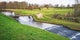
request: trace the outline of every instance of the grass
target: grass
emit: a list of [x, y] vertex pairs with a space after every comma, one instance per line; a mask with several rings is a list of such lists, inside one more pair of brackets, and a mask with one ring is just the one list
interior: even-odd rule
[[[12, 12], [13, 10], [16, 14], [23, 15], [30, 15], [34, 16], [35, 20], [40, 22], [44, 22], [57, 24], [61, 24], [71, 29], [78, 30], [80, 30], [80, 23], [72, 22], [64, 20], [54, 19], [56, 18], [50, 18], [55, 14], [57, 14], [64, 15], [69, 12], [72, 13], [73, 13], [74, 10], [71, 8], [67, 8], [63, 9], [59, 8], [50, 8], [48, 9], [44, 8], [41, 10], [36, 9], [32, 10], [28, 10], [16, 9], [12, 9]], [[41, 13], [45, 16], [42, 18], [37, 18], [36, 15], [37, 13]], [[10, 10], [11, 10], [11, 9], [10, 8]]]
[[[53, 24], [57, 24], [64, 25], [64, 26], [74, 30], [80, 30], [80, 23], [77, 23], [64, 20], [54, 19], [53, 17], [53, 19], [49, 17], [46, 16], [45, 18], [37, 19], [35, 20], [42, 22], [52, 23]], [[44, 20], [45, 20], [46, 21], [44, 21]]]
[[[27, 15], [30, 14], [30, 15], [35, 15], [35, 14], [40, 13], [44, 14], [44, 15], [49, 15], [49, 16], [54, 14], [61, 14], [61, 15], [64, 15], [65, 13], [70, 12], [72, 13], [74, 10], [71, 7], [70, 9], [67, 9], [67, 8], [66, 9], [50, 8], [49, 9], [43, 8], [44, 9], [38, 10], [38, 9], [34, 9], [34, 10], [22, 10], [22, 9], [12, 9], [14, 11], [18, 14], [20, 13], [21, 15]], [[10, 9], [11, 10], [11, 9]]]
[[36, 28], [32, 27], [27, 25], [28, 26], [24, 25], [23, 25], [19, 23], [13, 19], [2, 14], [0, 14], [0, 40], [68, 40], [70, 39], [57, 35], [58, 34], [51, 33], [47, 31]]

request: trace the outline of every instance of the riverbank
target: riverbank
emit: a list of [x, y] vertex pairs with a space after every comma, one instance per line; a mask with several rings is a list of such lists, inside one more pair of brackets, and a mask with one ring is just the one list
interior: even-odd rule
[[[3, 40], [38, 40], [36, 39], [41, 40], [69, 40], [69, 39], [55, 34], [53, 33], [51, 33], [47, 31], [36, 28], [26, 25], [23, 25], [14, 20], [13, 18], [5, 16], [5, 15], [0, 14], [0, 39]], [[36, 32], [36, 30], [37, 30], [37, 31]]]
[[[40, 22], [44, 22], [48, 23], [57, 24], [63, 25], [71, 29], [76, 30], [80, 30], [80, 23], [72, 22], [64, 20], [57, 19], [53, 18], [51, 18], [52, 16], [53, 15], [57, 12], [58, 13], [62, 15], [63, 15], [68, 12], [73, 12], [73, 9], [56, 9], [58, 8], [54, 9], [56, 8], [45, 9], [45, 8], [41, 10], [36, 9], [34, 10], [24, 10], [18, 9], [20, 10], [16, 9], [9, 9], [15, 12], [16, 14], [21, 15], [32, 15], [33, 16], [35, 21]], [[36, 15], [38, 13], [42, 13], [44, 15], [43, 18], [37, 18]], [[60, 10], [61, 10], [61, 11], [60, 12]]]
[[[50, 18], [52, 19], [50, 19], [46, 17], [41, 19], [38, 19], [34, 17], [37, 22], [41, 22], [53, 24], [62, 25], [67, 28], [73, 30], [80, 31], [80, 23], [71, 22], [63, 20], [55, 19]], [[45, 20], [46, 20], [46, 21], [45, 22]]]

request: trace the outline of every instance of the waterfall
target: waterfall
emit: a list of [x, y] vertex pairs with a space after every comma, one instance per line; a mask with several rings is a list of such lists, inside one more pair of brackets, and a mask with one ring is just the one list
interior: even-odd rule
[[15, 16], [15, 13], [13, 12], [3, 12], [1, 13], [7, 16]]
[[18, 21], [23, 24], [25, 23], [32, 22], [33, 21], [33, 17], [31, 16], [19, 16]]
[[23, 22], [24, 20], [24, 22], [28, 22], [30, 19], [29, 20], [28, 16], [19, 16], [19, 20]]
[[33, 17], [31, 16], [27, 16], [29, 17], [29, 21], [32, 22], [33, 21]]
[[15, 16], [15, 13], [13, 11], [11, 15], [14, 16]]

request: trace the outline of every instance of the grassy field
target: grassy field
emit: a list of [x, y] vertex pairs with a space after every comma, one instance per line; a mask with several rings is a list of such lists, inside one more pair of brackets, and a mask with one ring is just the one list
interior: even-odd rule
[[[22, 15], [28, 15], [28, 14], [32, 15], [36, 15], [37, 13], [41, 13], [45, 15], [43, 16], [47, 15], [50, 16], [54, 14], [59, 14], [63, 15], [67, 13], [68, 12], [74, 13], [72, 12], [75, 11], [71, 8], [67, 9], [68, 8], [63, 9], [59, 8], [50, 8], [48, 9], [44, 8], [40, 10], [39, 9], [29, 10], [24, 10], [20, 9], [22, 10], [18, 9], [20, 10], [16, 9], [12, 9], [13, 10], [18, 14], [20, 13]], [[11, 10], [11, 9], [10, 9], [10, 10]]]
[[[59, 8], [50, 8], [48, 9], [44, 8], [41, 10], [36, 9], [32, 10], [24, 10], [18, 9], [20, 10], [16, 9], [12, 9], [13, 12], [14, 10], [16, 14], [23, 15], [30, 15], [34, 16], [35, 20], [39, 22], [44, 22], [56, 24], [61, 24], [72, 29], [76, 30], [80, 30], [80, 23], [72, 22], [64, 20], [54, 19], [56, 18], [50, 18], [55, 14], [57, 14], [64, 15], [69, 12], [72, 13], [73, 13], [74, 10], [71, 8], [67, 8], [63, 9]], [[41, 13], [45, 16], [42, 18], [38, 18], [35, 16], [37, 13]], [[11, 9], [10, 8], [10, 10], [11, 10]]]
[[2, 14], [0, 14], [0, 40], [69, 40], [69, 39], [55, 34], [53, 33], [51, 33], [47, 31], [36, 28], [29, 26], [23, 25], [19, 23], [13, 19]]

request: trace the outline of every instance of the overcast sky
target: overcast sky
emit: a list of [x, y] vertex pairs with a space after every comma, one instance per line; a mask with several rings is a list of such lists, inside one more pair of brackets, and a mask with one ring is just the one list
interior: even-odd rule
[[32, 4], [53, 4], [53, 5], [57, 4], [62, 5], [60, 4], [66, 5], [70, 4], [70, 5], [75, 3], [75, 0], [0, 0], [1, 1], [8, 1], [6, 2], [13, 1], [19, 1], [20, 2], [25, 1]]

